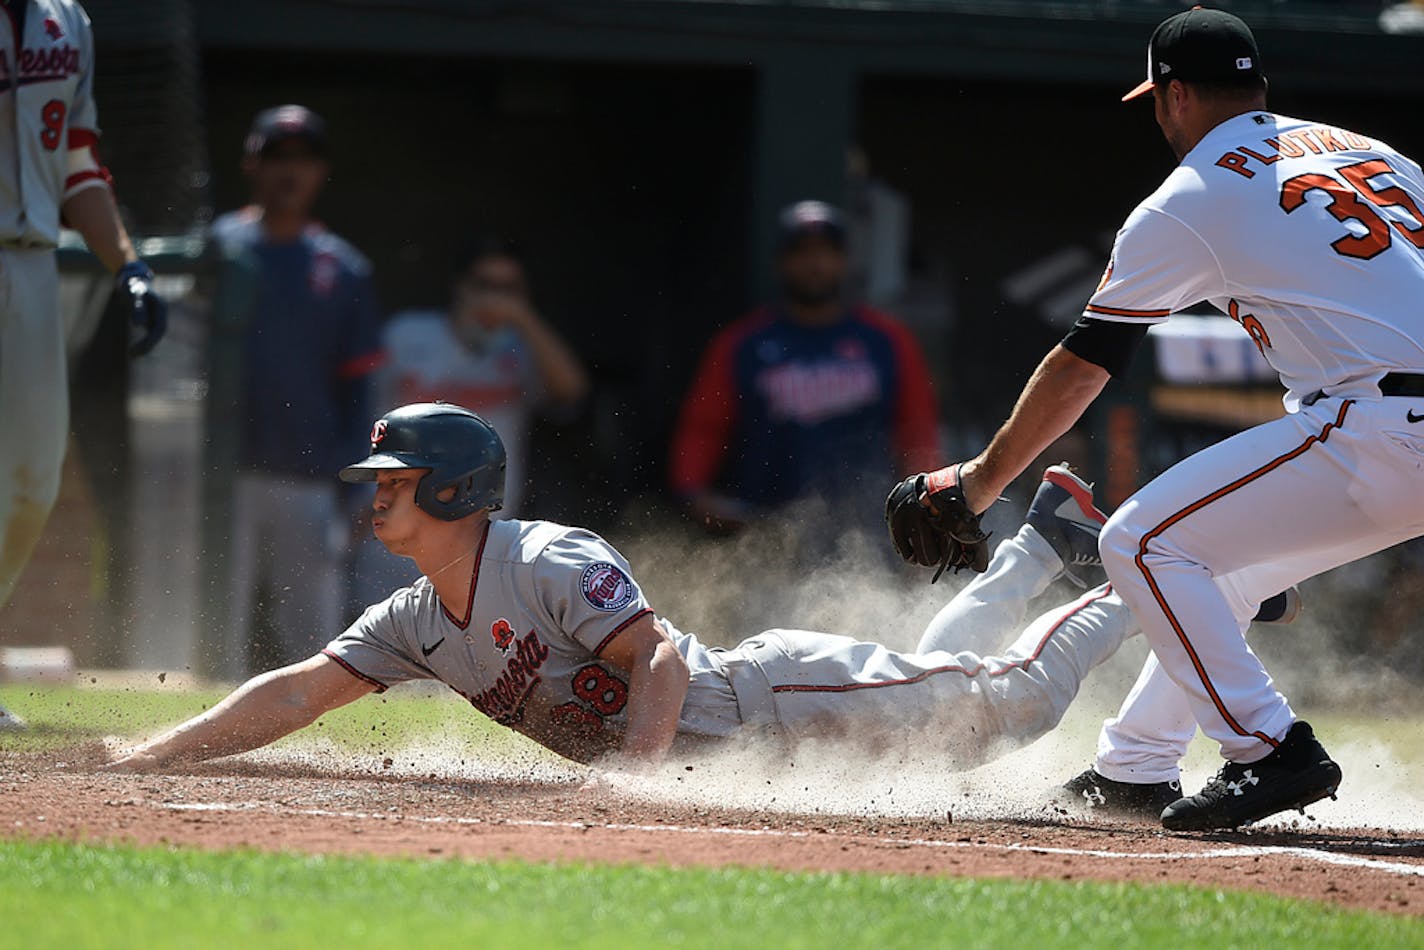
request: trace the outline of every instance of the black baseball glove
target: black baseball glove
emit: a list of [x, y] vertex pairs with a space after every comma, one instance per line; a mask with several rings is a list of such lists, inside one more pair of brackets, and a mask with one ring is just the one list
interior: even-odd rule
[[165, 333], [167, 325], [167, 309], [165, 301], [153, 291], [154, 273], [147, 265], [140, 261], [134, 261], [124, 265], [116, 276], [117, 290], [127, 298], [131, 325], [142, 332], [129, 346], [129, 356], [141, 356], [153, 349]]
[[957, 572], [966, 567], [980, 573], [986, 571], [989, 559], [988, 536], [981, 528], [979, 518], [968, 506], [958, 479], [958, 465], [940, 472], [911, 476], [894, 487], [886, 501], [886, 520], [893, 545], [902, 558], [927, 567], [939, 565], [931, 583], [937, 581], [947, 567]]

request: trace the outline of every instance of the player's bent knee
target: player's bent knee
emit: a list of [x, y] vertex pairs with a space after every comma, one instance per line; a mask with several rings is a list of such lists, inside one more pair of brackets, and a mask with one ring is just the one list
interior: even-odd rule
[[1120, 511], [1109, 518], [1099, 535], [1099, 546], [1104, 568], [1110, 581], [1119, 586], [1124, 578], [1129, 576], [1128, 572], [1135, 570], [1135, 559], [1140, 547], [1141, 539], [1140, 531], [1129, 525]]

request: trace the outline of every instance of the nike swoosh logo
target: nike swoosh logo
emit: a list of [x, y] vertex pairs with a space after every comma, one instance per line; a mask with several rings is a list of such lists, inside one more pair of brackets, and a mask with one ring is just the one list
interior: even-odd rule
[[444, 642], [445, 638], [442, 636], [440, 640], [428, 647], [422, 644], [421, 649], [424, 657], [429, 658], [434, 651]]
[[1416, 423], [1424, 421], [1424, 414], [1417, 415], [1410, 409], [1407, 413], [1407, 421], [1411, 423]]

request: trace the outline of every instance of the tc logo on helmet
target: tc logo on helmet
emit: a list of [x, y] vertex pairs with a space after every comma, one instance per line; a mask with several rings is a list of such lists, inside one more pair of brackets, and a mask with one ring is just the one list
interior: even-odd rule
[[385, 419], [376, 420], [370, 435], [370, 441], [373, 452], [385, 437], [387, 432], [387, 423]]

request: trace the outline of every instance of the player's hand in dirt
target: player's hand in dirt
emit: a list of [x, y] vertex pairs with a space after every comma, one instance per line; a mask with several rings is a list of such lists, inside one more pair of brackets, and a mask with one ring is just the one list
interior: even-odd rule
[[161, 765], [158, 759], [152, 754], [137, 749], [119, 753], [117, 758], [99, 767], [99, 771], [112, 773], [135, 774], [158, 771]]
[[600, 759], [590, 767], [588, 775], [578, 790], [584, 793], [607, 793], [625, 795], [636, 794], [645, 789], [651, 776], [658, 771], [659, 766], [656, 762], [618, 753], [614, 753]]

